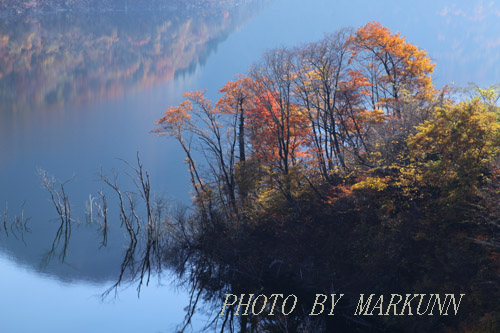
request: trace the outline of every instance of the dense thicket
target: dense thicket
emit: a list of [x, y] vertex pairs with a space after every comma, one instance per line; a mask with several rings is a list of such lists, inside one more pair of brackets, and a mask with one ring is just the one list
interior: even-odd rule
[[[268, 51], [246, 76], [238, 76], [220, 90], [222, 97], [214, 105], [200, 92], [186, 93], [186, 101], [167, 110], [155, 132], [176, 138], [185, 151], [192, 181], [195, 209], [180, 229], [173, 266], [190, 281], [193, 291], [192, 312], [199, 296], [219, 307], [227, 292], [235, 294], [296, 294], [301, 304], [290, 316], [234, 316], [234, 307], [216, 322], [219, 328], [261, 331], [362, 330], [398, 330], [429, 331], [460, 330], [499, 331], [499, 219], [498, 205], [500, 128], [497, 89], [472, 89], [470, 99], [446, 89], [435, 89], [430, 76], [434, 66], [425, 52], [377, 23], [370, 23], [354, 31], [343, 29], [317, 42], [294, 48], [281, 48]], [[466, 297], [457, 316], [353, 317], [359, 293], [465, 293]], [[334, 293], [346, 293], [347, 302], [332, 316], [308, 317], [316, 293]]]

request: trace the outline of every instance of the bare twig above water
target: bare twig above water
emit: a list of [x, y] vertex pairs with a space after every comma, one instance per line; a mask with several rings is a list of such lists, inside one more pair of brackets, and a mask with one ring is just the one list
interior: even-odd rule
[[60, 183], [52, 176], [48, 174], [45, 170], [39, 169], [38, 173], [41, 181], [42, 187], [46, 189], [49, 193], [53, 204], [58, 214], [60, 222], [50, 250], [48, 251], [43, 260], [45, 264], [52, 258], [62, 241], [62, 248], [59, 257], [60, 262], [64, 262], [66, 257], [71, 235], [72, 224], [75, 220], [71, 219], [71, 204], [65, 189], [65, 186], [71, 179], [64, 182]]
[[31, 218], [25, 218], [24, 215], [24, 209], [25, 201], [21, 206], [20, 216], [16, 216], [11, 224], [10, 228], [12, 233], [16, 239], [20, 239], [26, 246], [26, 243], [24, 239], [24, 233], [27, 232], [31, 232], [31, 231], [27, 225], [27, 224]]
[[3, 225], [4, 231], [7, 237], [8, 237], [7, 220], [8, 222], [8, 203], [6, 203], [6, 206], [4, 214]]
[[[20, 240], [26, 245], [24, 238], [25, 233], [30, 233], [31, 229], [29, 228], [28, 223], [31, 219], [30, 217], [25, 217], [24, 211], [24, 207], [26, 203], [24, 201], [20, 208], [20, 212], [19, 216], [15, 216], [9, 226], [9, 212], [8, 203], [6, 203], [6, 207], [4, 212], [3, 223], [3, 230], [6, 236], [12, 235], [15, 239]], [[8, 233], [10, 228], [10, 234]]]
[[[134, 260], [133, 260], [137, 245], [137, 236], [139, 228], [139, 224], [134, 229], [134, 216], [137, 216], [132, 196], [128, 193], [123, 194], [121, 189], [118, 184], [118, 175], [114, 172], [112, 180], [101, 171], [100, 176], [103, 181], [110, 187], [112, 188], [118, 197], [118, 201], [120, 212], [120, 218], [122, 225], [126, 228], [129, 239], [129, 244], [121, 265], [120, 275], [114, 285], [105, 291], [104, 295], [108, 295], [111, 291], [115, 290], [115, 294], [118, 286], [121, 284], [125, 274], [128, 270], [133, 272], [134, 268]], [[129, 212], [127, 212], [127, 205], [129, 208]]]
[[[114, 172], [110, 178], [101, 171], [100, 178], [117, 194], [121, 225], [125, 227], [129, 242], [121, 266], [120, 274], [116, 282], [102, 296], [108, 295], [112, 291], [117, 291], [127, 273], [131, 278], [138, 281], [137, 289], [138, 293], [144, 283], [148, 285], [153, 272], [160, 274], [163, 265], [162, 260], [163, 247], [165, 240], [162, 233], [169, 223], [166, 215], [167, 206], [161, 198], [156, 200], [152, 197], [150, 177], [148, 172], [144, 170], [137, 153], [137, 166], [124, 162], [135, 172], [128, 175], [135, 186], [136, 191], [124, 191], [118, 183], [118, 174]], [[107, 218], [107, 200], [105, 195], [100, 191], [99, 210], [103, 212], [102, 228], [103, 236], [103, 244], [105, 244], [108, 223]]]
[[106, 197], [102, 191], [100, 191], [99, 194], [100, 202], [98, 205], [98, 214], [102, 219], [99, 225], [99, 230], [102, 231], [103, 238], [100, 247], [104, 247], [107, 246], [108, 228], [108, 219], [107, 215], [108, 209], [107, 201]]
[[94, 216], [93, 209], [96, 204], [95, 200], [98, 198], [94, 197], [90, 194], [89, 196], [89, 200], [85, 203], [85, 211], [86, 221], [88, 225], [91, 224], [93, 224], [93, 218]]
[[108, 224], [108, 207], [106, 195], [100, 190], [97, 197], [92, 196], [92, 194], [89, 195], [89, 199], [85, 205], [85, 212], [87, 224], [89, 226], [97, 224], [99, 234], [102, 234], [102, 242], [101, 240], [100, 248], [107, 246], [109, 225]]

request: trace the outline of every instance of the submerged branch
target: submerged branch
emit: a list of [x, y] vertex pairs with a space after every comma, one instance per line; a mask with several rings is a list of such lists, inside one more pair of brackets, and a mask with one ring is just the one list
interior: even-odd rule
[[65, 189], [65, 185], [73, 179], [71, 179], [61, 183], [57, 181], [54, 177], [48, 174], [45, 170], [39, 169], [38, 172], [42, 187], [48, 191], [51, 198], [51, 201], [57, 212], [59, 217], [60, 223], [57, 230], [50, 249], [43, 259], [43, 264], [47, 264], [55, 254], [62, 241], [62, 248], [59, 254], [59, 259], [62, 263], [66, 260], [67, 252], [71, 237], [72, 224], [77, 221], [71, 218], [71, 204]]

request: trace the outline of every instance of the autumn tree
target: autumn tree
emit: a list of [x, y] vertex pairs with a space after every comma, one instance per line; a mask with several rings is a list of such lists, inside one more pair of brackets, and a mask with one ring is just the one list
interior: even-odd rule
[[294, 84], [294, 92], [309, 121], [311, 138], [310, 142], [315, 163], [320, 169], [324, 179], [330, 179], [334, 173], [341, 169], [346, 170], [345, 153], [345, 142], [340, 120], [342, 116], [340, 105], [342, 80], [346, 78], [348, 70], [347, 64], [349, 52], [347, 40], [350, 32], [348, 29], [343, 29], [335, 33], [327, 36], [319, 42], [308, 44], [300, 48], [296, 49], [298, 69]]
[[237, 123], [234, 129], [237, 133], [236, 134], [238, 142], [238, 164], [236, 170], [236, 176], [238, 191], [241, 199], [245, 199], [249, 191], [249, 186], [247, 178], [251, 177], [249, 173], [252, 170], [246, 164], [248, 148], [251, 148], [249, 143], [247, 142], [248, 134], [247, 114], [255, 108], [255, 96], [252, 87], [252, 80], [246, 76], [238, 75], [235, 79], [226, 83], [218, 92], [223, 94], [216, 104], [221, 113], [228, 115], [232, 115]]
[[368, 79], [371, 84], [371, 109], [383, 108], [388, 113], [393, 114], [399, 118], [402, 111], [399, 103], [406, 94], [413, 95], [423, 99], [433, 96], [433, 86], [430, 74], [433, 72], [434, 66], [425, 51], [408, 42], [398, 33], [393, 35], [390, 30], [377, 22], [373, 22], [357, 29], [351, 38], [352, 50], [351, 60], [363, 73]]
[[[171, 136], [179, 142], [185, 153], [190, 172], [192, 184], [196, 194], [196, 199], [207, 215], [213, 213], [214, 201], [221, 203], [217, 207], [222, 209], [227, 216], [238, 216], [235, 176], [237, 133], [237, 127], [239, 112], [228, 113], [224, 103], [219, 104], [223, 111], [216, 105], [215, 107], [204, 95], [202, 91], [185, 93], [186, 100], [177, 107], [172, 107], [166, 111], [163, 117], [157, 122], [158, 128], [153, 131], [159, 134]], [[205, 158], [206, 163], [203, 165], [209, 170], [203, 174], [200, 166], [195, 160], [192, 148], [193, 144]]]
[[218, 92], [224, 94], [217, 103], [217, 107], [225, 114], [236, 114], [238, 118], [237, 117], [238, 144], [239, 154], [238, 158], [241, 163], [245, 162], [246, 158], [245, 147], [247, 146], [246, 139], [246, 123], [246, 114], [249, 110], [254, 108], [254, 99], [251, 80], [247, 77], [240, 75], [238, 75], [235, 80], [227, 82]]
[[419, 170], [414, 181], [421, 186], [425, 185], [439, 189], [439, 196], [445, 202], [454, 202], [454, 209], [462, 209], [478, 195], [479, 188], [487, 182], [495, 167], [495, 163], [500, 151], [500, 132], [499, 113], [490, 111], [487, 105], [476, 98], [470, 101], [465, 101], [439, 108], [435, 112], [432, 119], [423, 123], [418, 128], [418, 133], [409, 138], [410, 157], [412, 162], [411, 167]]
[[[265, 53], [262, 61], [254, 65], [250, 72], [250, 76], [254, 83], [253, 87], [257, 105], [252, 115], [254, 133], [252, 133], [254, 145], [258, 149], [257, 153], [265, 160], [275, 163], [276, 168], [283, 174], [288, 174], [292, 165], [296, 164], [297, 160], [296, 152], [298, 146], [297, 137], [293, 132], [300, 125], [292, 119], [298, 112], [293, 104], [292, 97], [293, 81], [295, 74], [295, 65], [293, 59], [293, 53], [287, 49], [275, 49]], [[258, 140], [263, 140], [266, 146], [259, 144]]]
[[[252, 316], [240, 318], [240, 330], [270, 331], [278, 329], [284, 319], [291, 331], [374, 330], [404, 330], [431, 331], [463, 327], [477, 329], [494, 322], [500, 283], [498, 278], [500, 229], [498, 204], [500, 184], [500, 118], [497, 87], [475, 88], [473, 98], [465, 99], [448, 88], [434, 89], [430, 75], [434, 66], [425, 52], [378, 23], [370, 23], [355, 31], [343, 29], [316, 42], [297, 47], [270, 50], [250, 70], [248, 76], [238, 76], [219, 91], [221, 98], [214, 105], [200, 92], [186, 94], [187, 101], [166, 111], [155, 132], [176, 138], [185, 151], [196, 196], [197, 212], [202, 211], [207, 218], [194, 214], [188, 221], [202, 230], [189, 237], [189, 255], [195, 262], [191, 277], [198, 292], [213, 300], [229, 289], [234, 294], [292, 292], [305, 300], [318, 293], [345, 292], [347, 302], [357, 302], [360, 292], [424, 293], [432, 290], [472, 294], [465, 313], [454, 322], [440, 316], [422, 319], [411, 316], [400, 318], [373, 317], [354, 321], [350, 309], [340, 309], [337, 316], [319, 316], [311, 320], [305, 308], [289, 316]], [[236, 309], [228, 307], [222, 326], [231, 325]], [[199, 164], [195, 160], [200, 154], [205, 159]]]
[[282, 193], [288, 200], [292, 200], [289, 173], [301, 166], [309, 131], [307, 120], [300, 107], [294, 100], [294, 83], [297, 72], [294, 51], [282, 48], [268, 51], [264, 55], [263, 59], [252, 67], [250, 71], [250, 76], [253, 82], [252, 86], [255, 98], [255, 108], [249, 113], [249, 120], [251, 128], [250, 139], [255, 151], [255, 157], [263, 163], [269, 170], [273, 180]]

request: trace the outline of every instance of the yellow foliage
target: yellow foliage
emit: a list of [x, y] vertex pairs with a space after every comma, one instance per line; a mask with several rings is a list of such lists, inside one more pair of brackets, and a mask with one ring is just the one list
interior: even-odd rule
[[366, 189], [378, 191], [384, 191], [388, 186], [387, 181], [388, 183], [388, 178], [372, 177], [367, 177], [367, 178], [353, 185], [352, 188], [355, 190], [364, 190]]
[[359, 118], [363, 121], [369, 123], [383, 123], [386, 119], [387, 117], [384, 111], [380, 109], [375, 109], [373, 110], [365, 110], [361, 112]]
[[479, 184], [485, 180], [485, 171], [491, 168], [500, 152], [500, 124], [495, 113], [490, 110], [486, 104], [475, 98], [475, 99], [437, 109], [433, 120], [427, 121], [417, 128], [418, 132], [408, 140], [410, 154], [412, 173], [403, 174], [403, 178], [412, 178], [414, 182], [419, 182], [440, 188], [444, 196], [450, 198], [463, 197], [476, 191]]

